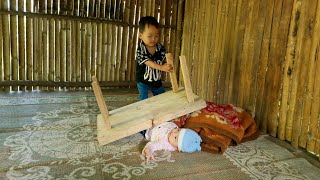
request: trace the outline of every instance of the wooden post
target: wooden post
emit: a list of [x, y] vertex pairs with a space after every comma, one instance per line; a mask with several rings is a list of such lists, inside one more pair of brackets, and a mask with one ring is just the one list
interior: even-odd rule
[[189, 103], [194, 102], [194, 95], [192, 90], [191, 81], [190, 83], [190, 78], [187, 65], [186, 63], [186, 59], [185, 56], [180, 56], [181, 72], [182, 70], [183, 79], [186, 93], [187, 97], [187, 99]]
[[111, 125], [108, 119], [109, 115], [109, 114], [106, 103], [105, 102], [99, 85], [96, 77], [94, 76], [92, 76], [92, 84], [93, 90], [95, 94], [98, 105], [103, 119], [105, 123], [105, 127], [108, 129], [111, 129]]
[[173, 68], [172, 72], [168, 73], [170, 74], [170, 79], [173, 91], [173, 92], [177, 92], [178, 90], [178, 85], [177, 80], [176, 73], [173, 61], [173, 55], [171, 53], [167, 53], [166, 56], [167, 63], [172, 65], [173, 67]]

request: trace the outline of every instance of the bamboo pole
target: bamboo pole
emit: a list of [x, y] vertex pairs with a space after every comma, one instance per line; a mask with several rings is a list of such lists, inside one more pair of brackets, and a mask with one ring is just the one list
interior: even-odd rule
[[[45, 18], [43, 20], [43, 31], [42, 33], [43, 37], [42, 41], [43, 45], [42, 47], [46, 47], [43, 50], [43, 59], [42, 66], [43, 64], [42, 71], [42, 80], [47, 81], [48, 81], [48, 51], [49, 47], [48, 40], [48, 20], [49, 19]], [[47, 90], [47, 88], [46, 87], [42, 87], [42, 90]], [[45, 14], [46, 12], [48, 10], [45, 10]]]
[[239, 34], [239, 28], [241, 13], [242, 2], [243, 1], [239, 0], [237, 2], [236, 8], [235, 23], [234, 32], [232, 36], [232, 44], [231, 46], [233, 50], [232, 51], [231, 57], [230, 74], [228, 82], [228, 102], [233, 102], [233, 96], [234, 96], [232, 92], [233, 92], [234, 87], [233, 85], [235, 84], [234, 79], [235, 73], [237, 54], [238, 51], [237, 50]]
[[237, 9], [237, 7], [238, 1], [232, 1], [231, 4], [230, 17], [228, 25], [228, 29], [230, 29], [229, 39], [227, 53], [227, 57], [228, 63], [226, 73], [225, 88], [224, 98], [223, 102], [229, 102], [229, 104], [231, 100], [230, 91], [230, 85], [233, 84], [231, 77], [232, 72], [230, 71], [235, 68], [234, 67], [233, 61], [234, 63], [233, 55], [235, 51], [234, 44], [234, 38], [237, 33], [236, 28]]
[[[61, 35], [62, 23], [59, 19], [55, 19], [55, 20], [49, 22], [52, 23], [53, 23], [52, 26], [54, 25], [54, 32], [51, 33], [54, 33], [53, 38], [54, 36], [54, 40], [51, 41], [54, 42], [54, 49], [52, 46], [52, 50], [50, 47], [50, 51], [54, 51], [52, 52], [52, 56], [50, 59], [50, 74], [52, 74], [48, 77], [52, 76], [52, 81], [54, 78], [54, 81], [60, 81], [61, 77], [60, 75], [61, 73], [60, 65], [61, 57], [60, 59], [61, 47]], [[57, 11], [54, 13], [58, 13]], [[53, 64], [54, 62], [54, 66]]]
[[[67, 27], [67, 22], [65, 20], [61, 20], [60, 40], [60, 65], [59, 63], [60, 69], [60, 81], [66, 81], [66, 72], [67, 72], [70, 70], [66, 68], [68, 67], [69, 69], [69, 64], [68, 64], [66, 59], [67, 57], [66, 43]], [[61, 88], [63, 88], [62, 86]]]
[[[81, 38], [81, 60], [80, 58], [81, 66], [80, 71], [81, 77], [80, 81], [85, 81], [86, 79], [86, 71], [87, 63], [86, 65], [87, 61], [86, 60], [87, 56], [86, 56], [88, 52], [87, 51], [86, 46], [87, 48], [88, 44], [86, 44], [86, 36], [88, 25], [88, 23], [85, 23], [81, 22], [81, 27], [80, 31], [81, 35], [80, 34]], [[83, 13], [85, 13], [84, 11]]]
[[[136, 7], [135, 20], [134, 18], [135, 22], [134, 25], [138, 25], [140, 23], [138, 23], [140, 18], [140, 14], [141, 16], [139, 9], [140, 0], [137, 0]], [[139, 31], [138, 28], [135, 28], [134, 33], [135, 31], [133, 38], [133, 47], [137, 47], [137, 46], [140, 41], [138, 41], [138, 35]], [[136, 63], [135, 59], [136, 49], [137, 48], [133, 48], [133, 51], [131, 59]], [[134, 64], [132, 67], [132, 72], [131, 70], [132, 74], [131, 73], [132, 77], [137, 77], [135, 76], [136, 70]]]
[[108, 27], [112, 25], [102, 24], [102, 33], [103, 31], [102, 38], [102, 45], [103, 43], [102, 49], [103, 47], [102, 51], [103, 55], [102, 56], [102, 69], [101, 80], [106, 81], [104, 80], [109, 80], [109, 73], [110, 73], [107, 68], [107, 64], [109, 60], [110, 62], [109, 51], [109, 47], [110, 45], [108, 40], [111, 39], [109, 30], [110, 28]]
[[[314, 126], [315, 127], [311, 129], [311, 137], [313, 141], [310, 142], [309, 147], [315, 149], [311, 152], [315, 152], [318, 156], [320, 153], [320, 125], [319, 121], [320, 105], [319, 101], [320, 97], [320, 63], [319, 61], [317, 61], [317, 65], [316, 78], [314, 90], [314, 98], [312, 106], [311, 115], [312, 120], [310, 124], [310, 128], [313, 124]], [[316, 58], [317, 57], [318, 60], [320, 59], [320, 54], [318, 50]]]
[[217, 6], [216, 13], [216, 24], [215, 35], [214, 40], [215, 38], [214, 50], [212, 68], [212, 72], [213, 72], [211, 76], [209, 76], [209, 81], [211, 85], [212, 83], [212, 90], [211, 88], [212, 95], [210, 96], [210, 100], [217, 102], [218, 84], [219, 66], [219, 50], [221, 46], [221, 40], [222, 36], [220, 35], [224, 32], [220, 32], [222, 31], [221, 21], [222, 19], [221, 17], [222, 13], [221, 13], [223, 5], [223, 3], [219, 1]]
[[[316, 143], [320, 144], [319, 143], [320, 138], [319, 133], [320, 124], [318, 120], [318, 117], [320, 106], [320, 63], [319, 58], [320, 60], [320, 55], [319, 51], [315, 51], [319, 46], [319, 35], [315, 32], [319, 32], [320, 24], [319, 19], [320, 21], [320, 1], [318, 0], [317, 9], [316, 19], [314, 31], [314, 39], [312, 45], [312, 51], [310, 54], [310, 58], [312, 62], [313, 58], [318, 59], [316, 60], [314, 65], [315, 69], [314, 76], [312, 79], [314, 79], [314, 81], [310, 80], [309, 85], [313, 84], [312, 85], [312, 87], [308, 87], [309, 91], [312, 91], [313, 99], [310, 99], [311, 103], [310, 122], [309, 129], [310, 127], [310, 136], [307, 140], [307, 150], [320, 154], [318, 153], [320, 152], [315, 150]], [[308, 77], [311, 78], [310, 76]]]
[[[243, 92], [242, 100], [244, 104], [243, 108], [246, 108], [253, 116], [255, 113], [255, 108], [254, 106], [255, 102], [255, 98], [254, 94], [256, 89], [255, 87], [256, 81], [256, 76], [258, 67], [259, 59], [259, 53], [260, 53], [262, 37], [263, 29], [262, 29], [264, 25], [257, 25], [262, 22], [264, 22], [263, 20], [259, 19], [259, 13], [263, 12], [263, 10], [260, 10], [260, 5], [261, 7], [260, 2], [256, 0], [257, 1], [250, 1], [253, 2], [249, 4], [249, 8], [253, 10], [250, 13], [251, 18], [247, 41], [248, 41], [247, 57], [247, 60], [245, 66], [248, 72], [244, 73], [245, 77], [244, 86], [245, 88]], [[261, 9], [265, 9], [265, 5], [264, 3], [262, 8]], [[246, 40], [243, 41], [246, 42]]]
[[263, 83], [259, 81], [260, 73], [265, 74], [265, 72], [260, 72], [260, 69], [259, 69], [261, 65], [265, 66], [267, 62], [262, 62], [261, 58], [262, 52], [264, 32], [265, 29], [268, 10], [266, 7], [268, 7], [267, 1], [261, 1], [258, 8], [258, 12], [257, 16], [258, 16], [256, 23], [256, 32], [254, 38], [256, 40], [254, 44], [253, 48], [255, 51], [253, 54], [253, 60], [252, 58], [253, 67], [251, 73], [253, 80], [253, 81], [250, 92], [253, 94], [249, 94], [249, 111], [251, 111], [251, 115], [255, 118], [257, 109], [256, 105], [259, 98], [257, 95], [260, 92], [256, 91], [260, 88], [259, 86]]
[[[49, 70], [48, 79], [46, 80], [53, 81], [54, 81], [54, 75], [55, 69], [54, 71], [55, 65], [55, 61], [54, 57], [55, 53], [54, 49], [55, 43], [55, 34], [54, 36], [55, 30], [55, 21], [54, 19], [50, 19], [49, 22], [49, 54], [49, 67], [48, 72]], [[54, 89], [50, 87], [49, 90], [53, 90]]]
[[[4, 80], [4, 76], [3, 75], [5, 67], [4, 66], [3, 59], [4, 61], [3, 57], [4, 53], [3, 40], [3, 22], [2, 24], [3, 15], [0, 15], [0, 80], [2, 81]], [[4, 90], [3, 88], [5, 87], [1, 86], [0, 87], [0, 93]], [[0, 3], [0, 9], [2, 9], [2, 3]]]
[[[278, 118], [272, 119], [270, 113], [274, 112], [273, 108], [278, 108], [278, 85], [280, 82], [279, 76], [282, 74], [278, 71], [280, 71], [281, 61], [278, 60], [280, 59], [278, 51], [277, 50], [282, 47], [278, 46], [281, 42], [279, 39], [281, 35], [280, 26], [281, 17], [283, 0], [279, 1], [275, 1], [273, 21], [272, 27], [271, 38], [270, 51], [270, 55], [268, 61], [268, 68], [266, 76], [266, 99], [264, 109], [264, 116], [267, 122], [263, 123], [269, 133], [273, 136], [277, 135], [276, 134], [275, 130], [277, 126], [278, 122]], [[277, 80], [277, 82], [273, 82], [273, 80]]]
[[264, 31], [262, 39], [261, 51], [260, 60], [261, 64], [259, 66], [257, 80], [257, 92], [256, 111], [256, 115], [257, 115], [255, 119], [258, 127], [264, 132], [268, 131], [267, 130], [267, 125], [266, 120], [264, 115], [265, 107], [265, 103], [267, 100], [265, 95], [266, 93], [265, 89], [266, 83], [266, 70], [268, 66], [268, 62], [270, 50], [269, 48], [270, 44], [273, 14], [274, 5], [274, 1], [271, 2], [273, 3], [267, 3], [267, 12], [265, 20]]
[[[44, 23], [45, 22], [44, 18], [40, 18], [38, 22], [38, 42], [37, 40], [38, 47], [42, 47], [44, 48], [39, 48], [36, 55], [38, 60], [37, 59], [38, 64], [36, 68], [37, 68], [38, 80], [43, 80], [43, 68], [44, 56], [44, 52], [47, 48], [44, 43]], [[45, 11], [44, 2], [45, 1], [39, 1], [39, 13], [43, 13]], [[38, 87], [39, 90], [43, 88]]]
[[[120, 26], [116, 26], [116, 38], [115, 61], [115, 74], [114, 79], [115, 81], [119, 81], [120, 79], [120, 72], [121, 58], [122, 48], [121, 50], [122, 34], [122, 27]], [[116, 11], [118, 15], [117, 16], [118, 21], [120, 19], [119, 15], [122, 13], [121, 10], [121, 1], [116, 1], [117, 5], [117, 11]]]
[[299, 146], [305, 148], [307, 147], [308, 135], [309, 132], [311, 132], [310, 128], [315, 128], [310, 126], [312, 119], [310, 119], [311, 110], [311, 106], [313, 98], [313, 90], [315, 82], [315, 67], [317, 47], [319, 45], [320, 39], [319, 33], [320, 31], [320, 14], [319, 10], [320, 6], [320, 1], [318, 0], [317, 6], [313, 6], [308, 10], [310, 11], [314, 10], [314, 14], [310, 15], [310, 19], [316, 18], [315, 24], [309, 23], [309, 32], [311, 37], [311, 43], [309, 57], [309, 66], [307, 71], [308, 77], [307, 85], [305, 91], [303, 116], [302, 117], [302, 129], [301, 134], [299, 138]]
[[[37, 29], [36, 26], [34, 26], [35, 23], [33, 19], [28, 17], [26, 17], [26, 51], [27, 49], [26, 54], [27, 52], [25, 64], [27, 64], [26, 73], [26, 78], [24, 78], [22, 79], [32, 80], [32, 74], [33, 70], [35, 70], [34, 66], [32, 63], [34, 60], [32, 56], [32, 52], [33, 50], [32, 46], [36, 46], [31, 44], [33, 44], [33, 42], [32, 33], [36, 34]], [[31, 12], [33, 8], [31, 6], [31, 2], [27, 0], [26, 5], [27, 12]], [[30, 87], [32, 86], [26, 88], [29, 90], [33, 90], [31, 89], [35, 87]], [[22, 4], [20, 9], [23, 9], [23, 4]], [[34, 27], [36, 28], [33, 28]]]
[[72, 46], [72, 29], [71, 31], [72, 26], [72, 22], [68, 20], [66, 22], [66, 39], [65, 41], [66, 45], [65, 49], [66, 51], [66, 55], [65, 59], [66, 63], [65, 72], [66, 73], [65, 76], [66, 81], [71, 81], [71, 74], [72, 70], [71, 59], [72, 52], [71, 52], [73, 47]]
[[[172, 4], [172, 0], [167, 0], [166, 4], [165, 5], [165, 20], [164, 24], [165, 26], [170, 26], [171, 24], [170, 20], [171, 18]], [[170, 28], [165, 27], [167, 28], [164, 29], [164, 43], [163, 43], [167, 50], [171, 53], [173, 51], [168, 47], [170, 47], [169, 44], [170, 38], [169, 40], [170, 32]]]
[[[185, 22], [183, 28], [184, 30], [182, 36], [183, 41], [182, 42], [182, 47], [183, 47], [181, 51], [181, 55], [185, 55], [185, 56], [190, 58], [193, 57], [189, 54], [191, 54], [191, 40], [193, 40], [189, 37], [191, 37], [192, 27], [195, 27], [193, 26], [192, 25], [192, 21], [191, 16], [192, 18], [193, 12], [194, 11], [190, 11], [191, 13], [189, 13], [185, 14], [184, 21]], [[187, 1], [185, 8], [186, 10], [191, 8], [192, 7], [192, 3], [194, 3], [194, 1]], [[181, 78], [179, 80], [180, 85], [181, 84], [183, 83], [183, 82]], [[179, 75], [179, 77], [182, 77], [182, 74], [180, 70]], [[191, 70], [191, 68], [193, 67], [189, 66]]]
[[203, 4], [202, 6], [203, 10], [201, 13], [201, 18], [203, 21], [204, 25], [202, 28], [201, 36], [200, 37], [200, 41], [204, 47], [201, 51], [199, 60], [200, 65], [199, 67], [201, 72], [198, 79], [201, 88], [202, 90], [197, 94], [201, 97], [205, 97], [207, 93], [208, 92], [204, 90], [209, 88], [208, 87], [208, 83], [207, 82], [208, 78], [206, 77], [208, 74], [208, 61], [209, 63], [208, 56], [207, 56], [210, 43], [210, 38], [211, 32], [209, 35], [209, 30], [212, 26], [213, 22], [210, 17], [214, 16], [212, 15], [213, 11], [210, 9], [215, 9], [211, 0], [206, 0], [205, 3], [201, 3]]
[[[176, 38], [177, 28], [177, 14], [178, 16], [177, 12], [178, 0], [173, 0], [172, 2], [172, 6], [171, 25], [172, 26], [176, 28], [170, 28], [170, 37], [169, 50], [172, 54], [174, 59], [175, 51]], [[177, 68], [176, 63], [173, 64], [175, 68]]]
[[[12, 75], [11, 80], [18, 80], [18, 74], [19, 64], [18, 53], [17, 40], [18, 40], [17, 36], [18, 32], [17, 27], [17, 16], [15, 15], [10, 15], [10, 33], [11, 51], [11, 59], [12, 67], [11, 72], [12, 70]], [[17, 7], [16, 0], [10, 0], [10, 9], [11, 11], [15, 11]], [[18, 89], [18, 87], [16, 86], [12, 86], [12, 90], [15, 91], [19, 90]]]
[[201, 2], [200, 1], [196, 1], [193, 8], [194, 14], [192, 21], [194, 27], [194, 31], [196, 36], [192, 37], [193, 41], [192, 39], [191, 47], [193, 50], [192, 54], [190, 57], [189, 63], [188, 67], [191, 67], [190, 70], [191, 68], [190, 73], [193, 75], [190, 77], [193, 87], [192, 85], [193, 90], [197, 95], [198, 91], [198, 87], [199, 88], [197, 79], [198, 75], [198, 67], [199, 67], [197, 63], [194, 61], [199, 59], [200, 44], [199, 37], [200, 32], [199, 31], [201, 27], [199, 20], [198, 22], [199, 17], [200, 5]]
[[185, 1], [183, 0], [178, 0], [177, 7], [176, 7], [177, 9], [176, 30], [177, 28], [176, 32], [174, 48], [174, 64], [176, 68], [177, 72], [176, 73], [178, 77], [178, 81], [179, 80], [179, 76], [178, 75], [180, 74], [179, 69], [180, 69], [179, 66], [178, 58], [179, 60], [179, 54], [181, 54], [181, 50], [182, 32], [182, 28], [183, 14], [183, 10]]
[[76, 48], [77, 46], [76, 51], [76, 64], [75, 62], [76, 66], [75, 69], [76, 81], [80, 82], [81, 80], [81, 61], [82, 53], [80, 53], [84, 50], [81, 47], [81, 36], [82, 38], [81, 33], [82, 29], [81, 28], [81, 22], [77, 22], [76, 25]]
[[[39, 80], [39, 64], [40, 58], [39, 53], [39, 41], [41, 41], [41, 38], [39, 29], [41, 18], [32, 18], [33, 28], [33, 32], [32, 41], [31, 43], [33, 47], [32, 50], [32, 72], [33, 80]], [[39, 13], [39, 6], [34, 6], [34, 11], [35, 13]], [[38, 90], [39, 87], [33, 87], [33, 90]]]
[[228, 2], [225, 15], [226, 17], [226, 21], [225, 25], [226, 29], [226, 35], [224, 39], [225, 42], [224, 49], [222, 57], [223, 57], [223, 62], [220, 80], [220, 88], [221, 92], [220, 97], [220, 102], [222, 103], [226, 103], [226, 99], [228, 94], [228, 89], [227, 85], [228, 85], [227, 81], [229, 78], [230, 67], [229, 64], [231, 57], [230, 59], [231, 43], [231, 35], [233, 28], [232, 30], [233, 18], [235, 13], [234, 8], [234, 1], [228, 1]]
[[292, 1], [283, 1], [283, 3], [279, 5], [282, 7], [280, 11], [281, 15], [281, 19], [280, 19], [276, 45], [274, 50], [275, 54], [275, 59], [272, 65], [270, 66], [273, 66], [275, 70], [273, 74], [273, 78], [271, 80], [272, 87], [269, 92], [273, 93], [270, 93], [272, 98], [272, 106], [270, 106], [270, 110], [268, 115], [267, 118], [270, 121], [268, 122], [272, 121], [272, 125], [268, 129], [271, 135], [276, 136], [279, 122], [279, 116], [278, 118], [279, 108], [279, 102], [281, 91], [280, 93], [281, 87], [281, 76], [283, 73], [282, 69], [283, 65], [282, 63], [285, 57], [286, 46], [287, 42], [287, 37], [289, 29], [290, 18], [293, 6]]
[[219, 94], [217, 103], [218, 102], [223, 103], [223, 99], [225, 91], [224, 87], [224, 83], [226, 78], [226, 71], [227, 63], [228, 59], [225, 56], [225, 54], [228, 48], [226, 45], [229, 41], [227, 38], [230, 29], [227, 28], [228, 24], [228, 20], [230, 5], [230, 1], [226, 1], [224, 4], [224, 8], [222, 16], [223, 26], [222, 33], [223, 31], [222, 38], [219, 54], [220, 52], [219, 59], [220, 62], [219, 75], [220, 73], [219, 78], [218, 84]]
[[[162, 0], [160, 6], [160, 15], [159, 24], [161, 25], [165, 25], [165, 20], [166, 16], [165, 18], [166, 6], [166, 1], [168, 0]], [[160, 28], [160, 39], [159, 39], [161, 43], [162, 44], [166, 47], [164, 43], [165, 33], [164, 28]], [[142, 12], [143, 17], [145, 14], [145, 12]], [[142, 6], [144, 7], [143, 4]]]
[[76, 72], [77, 58], [77, 54], [80, 54], [78, 53], [77, 52], [77, 26], [78, 22], [74, 21], [72, 21], [71, 24], [71, 82], [77, 81], [76, 80]]
[[[124, 27], [123, 28], [122, 49], [122, 51], [120, 61], [120, 79], [121, 81], [126, 80], [127, 65], [129, 60], [128, 59], [128, 42], [129, 28], [130, 27], [126, 26]], [[124, 21], [129, 24], [130, 22], [130, 12], [134, 10], [131, 10], [131, 1], [127, 1], [125, 5], [124, 17]]]
[[106, 34], [102, 32], [102, 28], [103, 24], [102, 23], [98, 23], [97, 26], [97, 52], [96, 69], [96, 74], [95, 76], [97, 77], [98, 81], [101, 81], [102, 73], [102, 49], [103, 45], [102, 42], [103, 44], [102, 38], [103, 40], [103, 34]]
[[[302, 62], [306, 62], [310, 65], [308, 66], [301, 66], [301, 73], [298, 75], [300, 76], [298, 80], [299, 81], [297, 94], [297, 98], [296, 105], [295, 104], [296, 109], [294, 112], [293, 128], [294, 130], [292, 136], [292, 144], [294, 147], [298, 147], [301, 143], [299, 141], [299, 137], [303, 136], [303, 132], [308, 130], [308, 124], [306, 123], [309, 123], [308, 118], [304, 119], [303, 115], [303, 111], [306, 107], [304, 106], [306, 102], [305, 91], [305, 87], [307, 86], [306, 82], [307, 82], [305, 79], [312, 66], [309, 64], [312, 63], [307, 61], [311, 59], [309, 59], [310, 53], [310, 48], [312, 44], [312, 38], [313, 40], [312, 34], [313, 22], [312, 22], [315, 16], [316, 11], [316, 7], [313, 3], [309, 2], [305, 2], [306, 4], [306, 10], [304, 15], [306, 16], [305, 20], [303, 24], [304, 26], [302, 27], [304, 32], [302, 39], [303, 39], [303, 43], [301, 47], [300, 58]], [[306, 141], [304, 138], [304, 141], [302, 147], [306, 147]], [[303, 128], [307, 128], [304, 131]], [[314, 59], [311, 60], [314, 61]]]
[[[105, 43], [106, 51], [105, 49], [106, 54], [105, 59], [105, 68], [106, 74], [105, 78], [107, 81], [111, 81], [111, 73], [112, 75], [111, 68], [112, 54], [112, 48], [113, 50], [112, 43], [112, 26], [114, 25], [108, 24], [107, 26], [107, 24], [103, 27], [107, 28], [108, 34], [104, 42], [107, 42]], [[104, 72], [103, 70], [102, 72]]]
[[92, 75], [93, 76], [95, 76], [96, 72], [96, 68], [97, 62], [96, 54], [98, 50], [97, 49], [97, 24], [95, 23], [93, 23], [91, 24], [92, 28], [92, 35], [91, 42], [92, 40], [91, 47], [92, 47], [91, 50], [91, 68], [90, 73], [88, 71], [88, 74], [90, 74], [90, 76], [87, 80], [91, 80]]
[[[26, 19], [22, 16], [18, 16], [18, 32], [19, 38], [18, 36], [19, 44], [19, 80], [24, 80], [26, 79], [25, 74], [25, 53], [24, 49], [26, 49], [25, 46], [25, 37], [24, 32], [25, 26], [24, 19]], [[30, 18], [27, 18], [27, 22], [28, 22], [26, 25], [30, 33], [27, 31], [27, 35], [31, 33], [31, 22]], [[23, 11], [24, 9], [24, 5], [23, 1], [20, 0], [18, 3], [18, 9], [19, 11]], [[28, 61], [31, 56], [32, 48], [33, 47], [29, 46], [27, 48], [27, 54], [30, 53], [27, 59]], [[31, 36], [30, 36], [26, 38], [27, 40], [27, 42], [31, 42]], [[19, 87], [20, 90], [23, 91], [25, 90], [25, 87]], [[29, 11], [30, 3], [31, 2], [27, 2], [28, 4], [27, 10]]]
[[85, 38], [86, 47], [85, 52], [86, 50], [85, 62], [86, 60], [85, 73], [85, 81], [90, 81], [91, 79], [91, 62], [95, 59], [91, 60], [91, 49], [94, 49], [93, 45], [91, 41], [92, 37], [92, 25], [91, 23], [87, 23]]
[[154, 9], [154, 17], [158, 19], [159, 13], [160, 13], [159, 10], [161, 0], [155, 0], [154, 5], [155, 6]]
[[116, 70], [116, 64], [117, 58], [116, 60], [117, 51], [116, 53], [117, 47], [117, 27], [116, 25], [112, 25], [112, 30], [110, 34], [111, 34], [112, 44], [110, 43], [111, 54], [111, 58], [108, 60], [108, 64], [111, 66], [107, 67], [111, 69], [110, 70], [109, 72], [111, 72], [110, 76], [110, 80], [113, 81], [115, 81], [117, 71]]
[[117, 45], [115, 51], [116, 51], [115, 54], [115, 79], [113, 80], [118, 81], [120, 80], [120, 68], [122, 67], [120, 67], [122, 63], [121, 61], [121, 57], [122, 49], [121, 50], [122, 44], [122, 37], [123, 33], [122, 29], [124, 29], [120, 26], [117, 26], [116, 29], [117, 33], [116, 36]]
[[298, 121], [299, 116], [295, 117], [295, 112], [299, 108], [298, 106], [302, 102], [298, 100], [298, 87], [300, 82], [299, 81], [299, 76], [302, 72], [302, 69], [300, 68], [302, 64], [301, 51], [304, 44], [303, 35], [303, 31], [302, 29], [305, 24], [305, 18], [302, 14], [306, 13], [306, 7], [305, 3], [301, 3], [301, 13], [299, 25], [297, 31], [297, 39], [296, 52], [294, 60], [293, 74], [292, 81], [292, 86], [290, 96], [288, 115], [287, 124], [286, 139], [290, 141], [291, 141], [293, 146], [296, 147], [298, 146], [298, 142], [293, 143], [293, 134], [295, 133], [299, 133], [299, 128], [300, 124], [294, 125], [297, 123], [299, 123], [299, 119]]
[[[132, 69], [134, 66], [135, 58], [134, 60], [133, 54], [135, 46], [133, 46], [134, 41], [133, 37], [134, 38], [133, 34], [135, 29], [134, 27], [130, 27], [129, 29], [128, 42], [128, 47], [127, 64], [127, 68], [126, 79], [124, 80], [133, 80], [134, 77], [132, 73], [133, 70]], [[130, 5], [131, 11], [130, 9], [129, 18], [129, 24], [135, 25], [134, 24], [135, 16], [139, 16], [135, 14], [136, 9], [138, 9], [136, 5], [136, 1], [133, 1]], [[137, 31], [136, 33], [138, 33]]]
[[296, 45], [297, 40], [296, 31], [298, 25], [300, 12], [301, 5], [301, 1], [299, 0], [295, 0], [293, 6], [292, 14], [291, 17], [290, 28], [288, 36], [288, 40], [285, 59], [284, 68], [284, 73], [282, 85], [282, 93], [280, 109], [279, 123], [278, 130], [278, 138], [282, 140], [285, 140], [286, 128], [288, 107], [289, 89], [290, 83], [292, 76], [292, 72], [294, 56]]
[[107, 17], [106, 16], [105, 10], [106, 8], [106, 0], [101, 0], [100, 9], [100, 16], [98, 17], [103, 18]]
[[204, 42], [207, 37], [205, 37], [205, 33], [208, 28], [207, 29], [207, 24], [205, 20], [206, 12], [206, 8], [208, 1], [204, 1], [202, 2], [203, 3], [199, 2], [198, 19], [202, 19], [202, 21], [199, 21], [197, 25], [199, 28], [196, 33], [197, 33], [198, 36], [196, 38], [197, 40], [195, 46], [196, 49], [195, 50], [197, 55], [194, 58], [194, 60], [198, 62], [194, 63], [197, 64], [197, 68], [195, 72], [196, 73], [196, 77], [195, 82], [197, 82], [197, 86], [196, 91], [195, 93], [202, 97], [203, 97], [203, 89], [198, 87], [203, 87], [202, 80], [203, 79], [202, 76], [203, 71], [202, 70], [207, 59], [204, 58], [205, 54], [204, 52], [205, 50], [201, 48], [202, 46], [205, 47], [208, 45]]

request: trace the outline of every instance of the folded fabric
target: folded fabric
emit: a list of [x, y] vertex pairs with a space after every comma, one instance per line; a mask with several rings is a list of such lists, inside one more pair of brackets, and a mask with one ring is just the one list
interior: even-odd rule
[[258, 137], [259, 133], [256, 124], [251, 115], [240, 108], [234, 106], [230, 104], [224, 105], [218, 105], [211, 102], [207, 102], [207, 107], [183, 117], [176, 121], [176, 125], [177, 123], [185, 128], [189, 128], [193, 129], [198, 132], [201, 137], [203, 141], [201, 144], [202, 150], [214, 153], [222, 153], [226, 150], [229, 145], [234, 144], [236, 145], [242, 142], [255, 139]]
[[224, 152], [228, 147], [230, 145], [231, 139], [232, 138], [230, 138], [211, 130], [211, 129], [204, 127], [200, 132], [200, 136], [202, 139], [204, 143], [210, 144], [216, 146], [220, 148], [220, 151]]

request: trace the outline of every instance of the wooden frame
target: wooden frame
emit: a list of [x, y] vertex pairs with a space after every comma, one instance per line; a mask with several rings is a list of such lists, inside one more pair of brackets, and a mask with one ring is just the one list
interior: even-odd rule
[[[204, 100], [193, 94], [188, 70], [186, 64], [186, 60], [184, 56], [180, 56], [180, 62], [185, 88], [178, 88], [177, 78], [174, 71], [170, 73], [170, 79], [172, 84], [173, 90], [164, 93], [114, 110], [109, 112], [101, 91], [100, 87], [96, 78], [92, 76], [92, 85], [97, 101], [101, 113], [97, 117], [97, 138], [100, 145], [104, 145], [117, 140], [131, 135], [152, 127], [163, 122], [169, 121], [184, 115], [201, 109], [207, 106]], [[169, 53], [167, 56], [168, 63], [172, 63], [172, 57]]]

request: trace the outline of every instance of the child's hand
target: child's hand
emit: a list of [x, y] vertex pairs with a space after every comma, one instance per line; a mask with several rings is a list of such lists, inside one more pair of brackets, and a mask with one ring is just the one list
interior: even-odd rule
[[166, 63], [161, 66], [161, 71], [170, 72], [173, 70], [173, 66], [170, 64]]
[[147, 162], [148, 163], [151, 158], [151, 160], [155, 160], [155, 159], [153, 155], [148, 147], [145, 147], [142, 152], [142, 154], [145, 158]]

